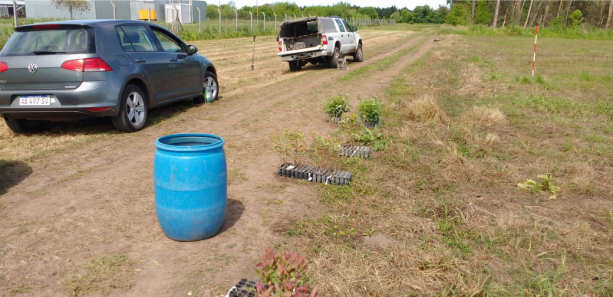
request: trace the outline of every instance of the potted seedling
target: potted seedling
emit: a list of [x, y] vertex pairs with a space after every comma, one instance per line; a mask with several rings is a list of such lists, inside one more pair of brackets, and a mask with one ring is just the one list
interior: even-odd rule
[[256, 285], [257, 296], [260, 297], [286, 296], [291, 297], [317, 297], [317, 288], [311, 289], [308, 282], [307, 265], [305, 257], [298, 254], [287, 251], [276, 253], [269, 249], [266, 249], [260, 263], [256, 264], [256, 272], [259, 279]]
[[366, 127], [370, 128], [374, 127], [379, 124], [380, 120], [380, 116], [382, 111], [382, 107], [381, 102], [377, 101], [373, 96], [373, 98], [366, 100], [361, 103], [359, 107], [359, 111], [360, 117]]
[[324, 102], [324, 112], [329, 116], [328, 121], [335, 123], [339, 123], [344, 112], [350, 112], [350, 106], [348, 102], [348, 96], [341, 93], [335, 96], [331, 97], [329, 101]]
[[283, 163], [279, 168], [278, 174], [282, 176], [295, 177], [299, 173], [303, 174], [304, 169], [308, 166], [299, 164], [306, 152], [306, 145], [304, 139], [304, 134], [300, 131], [285, 130], [282, 134], [277, 135], [273, 137], [274, 147], [282, 155]]

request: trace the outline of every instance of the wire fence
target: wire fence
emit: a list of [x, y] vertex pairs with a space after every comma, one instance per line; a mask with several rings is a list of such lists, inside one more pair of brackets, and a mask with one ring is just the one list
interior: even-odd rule
[[[180, 25], [161, 22], [156, 22], [172, 31], [187, 41], [203, 39], [228, 38], [237, 37], [246, 37], [254, 35], [277, 35], [279, 27], [283, 22], [311, 16], [305, 16], [289, 15], [285, 14], [281, 16], [277, 15], [267, 15], [263, 14], [256, 18], [255, 16], [246, 18], [238, 16], [234, 18], [221, 17], [216, 19], [210, 17], [206, 20], [193, 23], [182, 24]], [[396, 24], [393, 20], [362, 18], [346, 18], [347, 21], [350, 26], [363, 27], [369, 27]]]

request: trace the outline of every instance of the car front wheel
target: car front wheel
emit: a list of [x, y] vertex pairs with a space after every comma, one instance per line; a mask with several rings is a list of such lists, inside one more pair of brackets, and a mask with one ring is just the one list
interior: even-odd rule
[[118, 131], [127, 132], [133, 132], [138, 131], [144, 128], [147, 118], [148, 113], [147, 106], [147, 99], [143, 94], [142, 90], [138, 86], [132, 85], [128, 85], [125, 89], [122, 96], [119, 114], [119, 116], [111, 119], [114, 126]]
[[218, 99], [219, 87], [217, 79], [215, 74], [210, 71], [206, 71], [205, 76], [203, 82], [203, 91], [202, 95], [194, 98], [194, 102], [198, 104], [206, 103], [210, 103]]

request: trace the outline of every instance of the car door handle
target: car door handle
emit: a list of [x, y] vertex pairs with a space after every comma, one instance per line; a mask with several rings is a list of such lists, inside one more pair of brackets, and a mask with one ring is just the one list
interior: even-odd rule
[[170, 59], [171, 62], [176, 62], [179, 60], [175, 59]]
[[147, 61], [143, 59], [136, 59], [135, 62], [138, 63], [144, 63]]

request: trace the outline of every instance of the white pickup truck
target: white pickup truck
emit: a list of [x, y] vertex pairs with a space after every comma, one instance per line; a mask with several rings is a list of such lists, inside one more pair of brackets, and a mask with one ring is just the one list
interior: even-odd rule
[[289, 67], [291, 71], [299, 71], [308, 61], [313, 64], [322, 63], [328, 63], [333, 67], [337, 67], [339, 58], [346, 56], [353, 56], [353, 60], [357, 62], [363, 62], [362, 40], [355, 27], [350, 27], [344, 19], [337, 17], [309, 17], [285, 22], [281, 24], [278, 39], [279, 51], [278, 55], [282, 61], [289, 63]]

